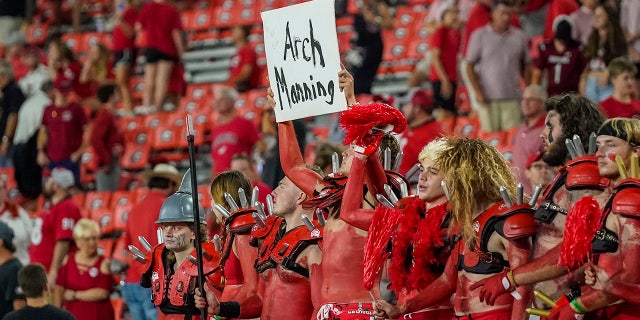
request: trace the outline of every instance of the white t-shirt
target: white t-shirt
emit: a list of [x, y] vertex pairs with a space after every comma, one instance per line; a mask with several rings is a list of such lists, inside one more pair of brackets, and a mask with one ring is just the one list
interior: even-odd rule
[[24, 265], [28, 265], [30, 260], [29, 255], [29, 248], [31, 240], [31, 232], [33, 227], [33, 223], [27, 212], [22, 208], [18, 206], [18, 217], [14, 218], [8, 210], [6, 210], [0, 214], [0, 221], [5, 223], [13, 230], [14, 234], [13, 243], [16, 249], [14, 256]]
[[41, 90], [42, 84], [49, 79], [48, 69], [45, 65], [41, 64], [34, 70], [32, 70], [19, 80], [18, 84], [23, 93], [27, 98], [33, 95], [37, 91]]

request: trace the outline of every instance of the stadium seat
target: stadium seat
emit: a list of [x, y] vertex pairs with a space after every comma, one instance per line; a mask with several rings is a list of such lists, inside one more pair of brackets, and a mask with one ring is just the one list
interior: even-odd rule
[[458, 137], [467, 138], [476, 138], [478, 129], [479, 127], [479, 123], [477, 117], [469, 118], [471, 117], [457, 117], [455, 121], [454, 130], [454, 135]]
[[65, 33], [61, 38], [65, 43], [73, 52], [77, 54], [83, 52], [81, 51], [83, 44], [83, 36], [85, 36], [81, 33]]
[[492, 132], [484, 132], [483, 130], [479, 129], [478, 130], [477, 137], [482, 140], [486, 142], [490, 145], [494, 147], [496, 147], [505, 143], [506, 142], [505, 137], [506, 139], [506, 131]]
[[150, 146], [146, 145], [130, 144], [125, 145], [125, 150], [123, 155], [120, 160], [120, 163], [123, 170], [128, 170], [135, 171], [144, 170], [149, 164]]
[[184, 30], [189, 31], [200, 31], [207, 30], [212, 27], [213, 23], [212, 24], [213, 14], [213, 9], [209, 8], [210, 9], [198, 9], [186, 11], [182, 13]]
[[93, 216], [93, 212], [104, 209], [111, 209], [109, 208], [112, 192], [107, 191], [99, 192], [95, 191], [91, 191], [86, 193], [84, 204], [84, 210], [90, 213], [90, 216]]
[[43, 23], [32, 23], [26, 28], [25, 32], [25, 36], [28, 43], [32, 45], [39, 45], [37, 46], [43, 45], [46, 41], [48, 37], [49, 31], [49, 24]]

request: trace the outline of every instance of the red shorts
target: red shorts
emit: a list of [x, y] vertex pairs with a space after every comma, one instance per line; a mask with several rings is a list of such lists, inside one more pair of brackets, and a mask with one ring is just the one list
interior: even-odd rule
[[625, 320], [640, 319], [640, 305], [627, 303], [616, 304], [594, 311], [595, 319]]
[[462, 316], [454, 316], [453, 319], [460, 320], [510, 320], [512, 312], [511, 308], [501, 308], [503, 309], [498, 309], [484, 312], [476, 313], [471, 314]]
[[455, 317], [455, 312], [451, 309], [440, 309], [437, 310], [422, 311], [404, 315], [401, 319], [424, 320], [450, 320]]
[[374, 320], [373, 314], [374, 312], [372, 303], [329, 303], [321, 306], [316, 316], [316, 320]]

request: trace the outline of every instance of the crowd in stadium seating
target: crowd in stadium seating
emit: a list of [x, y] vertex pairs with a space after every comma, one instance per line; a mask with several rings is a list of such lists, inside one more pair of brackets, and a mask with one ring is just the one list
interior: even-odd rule
[[[0, 219], [14, 229], [16, 255], [23, 265], [29, 263], [25, 239], [33, 238], [46, 223], [39, 215], [54, 209], [42, 208], [48, 188], [75, 200], [82, 217], [97, 220], [103, 238], [98, 245], [102, 254], [124, 261], [121, 231], [125, 231], [127, 214], [145, 192], [139, 173], [159, 163], [179, 164], [187, 159], [184, 114], [191, 113], [197, 134], [195, 144], [200, 151], [210, 151], [212, 165], [211, 176], [234, 167], [240, 168], [265, 195], [282, 177], [273, 112], [264, 112], [266, 63], [263, 49], [259, 11], [302, 2], [293, 0], [251, 1], [215, 0], [32, 0], [28, 1], [0, 1], [0, 136]], [[477, 137], [489, 142], [507, 157], [528, 195], [532, 184], [549, 184], [553, 170], [540, 160], [542, 129], [545, 125], [545, 100], [550, 96], [577, 91], [597, 103], [608, 118], [640, 116], [640, 74], [640, 0], [399, 0], [336, 1], [338, 34], [341, 56], [355, 79], [359, 102], [386, 101], [403, 111], [410, 127], [398, 138], [406, 156], [400, 171], [409, 170], [423, 145], [439, 135]], [[236, 52], [230, 57], [228, 81], [213, 83], [186, 83], [183, 54], [198, 50], [197, 42], [233, 43]], [[317, 119], [301, 119], [294, 123], [306, 159], [330, 170], [330, 154], [340, 150], [340, 135], [329, 134], [335, 129]], [[409, 75], [406, 86], [389, 94], [371, 94], [384, 92], [385, 79]], [[72, 227], [79, 217], [67, 217], [70, 228], [54, 239], [72, 243]], [[117, 319], [122, 315], [122, 300], [114, 299]], [[43, 176], [55, 186], [42, 185]]]

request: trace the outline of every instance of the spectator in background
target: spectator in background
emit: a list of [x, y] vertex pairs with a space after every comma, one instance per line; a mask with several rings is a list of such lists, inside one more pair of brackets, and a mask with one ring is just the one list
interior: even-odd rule
[[18, 120], [13, 141], [14, 147], [13, 160], [15, 169], [14, 173], [18, 189], [23, 197], [29, 200], [34, 200], [30, 204], [24, 203], [25, 208], [35, 211], [35, 200], [42, 192], [42, 169], [37, 160], [38, 151], [37, 146], [37, 141], [44, 111], [46, 107], [52, 103], [54, 96], [53, 81], [47, 80], [40, 89], [34, 92], [23, 104], [18, 114]]
[[581, 8], [576, 0], [552, 0], [549, 7], [546, 18], [544, 28], [544, 39], [552, 39], [554, 35], [553, 26], [555, 20], [558, 16], [565, 15], [570, 15], [574, 12]]
[[0, 144], [0, 167], [7, 167], [12, 166], [12, 150], [13, 139], [18, 119], [18, 112], [25, 99], [24, 95], [14, 79], [12, 67], [10, 63], [4, 60], [0, 60], [0, 132], [2, 136]]
[[607, 67], [610, 61], [617, 57], [622, 56], [627, 54], [627, 47], [623, 32], [618, 21], [618, 15], [614, 8], [607, 5], [598, 5], [594, 10], [594, 27], [584, 50], [587, 66], [582, 74], [580, 81], [580, 92], [591, 100], [597, 103], [609, 97], [613, 92], [613, 88], [609, 81], [609, 76], [607, 71]]
[[625, 117], [630, 118], [636, 115], [640, 115], [640, 101], [632, 98], [632, 93], [635, 87], [635, 77], [637, 73], [637, 67], [625, 57], [619, 57], [614, 59], [609, 63], [608, 72], [610, 80], [613, 85], [613, 94], [608, 98], [600, 102], [600, 107], [607, 118]]
[[143, 50], [146, 60], [144, 71], [144, 77], [143, 106], [151, 109], [163, 107], [167, 95], [170, 76], [174, 65], [180, 61], [182, 55], [185, 50], [185, 46], [182, 33], [182, 26], [180, 13], [174, 5], [163, 0], [152, 0], [144, 4], [141, 8], [138, 17], [137, 29], [144, 29], [146, 36], [147, 47]]
[[344, 148], [340, 145], [335, 144], [328, 141], [326, 141], [319, 144], [316, 149], [315, 154], [314, 165], [318, 166], [323, 172], [325, 175], [333, 172], [332, 163], [332, 157], [335, 152], [338, 156], [338, 164], [342, 163], [342, 153], [344, 152]]
[[54, 87], [52, 104], [46, 107], [42, 119], [42, 124], [39, 130], [37, 141], [37, 148], [38, 152], [37, 159], [39, 165], [44, 168], [52, 169], [61, 166], [70, 170], [74, 173], [75, 183], [79, 184], [80, 178], [79, 162], [81, 157], [89, 143], [89, 136], [86, 129], [88, 122], [85, 112], [82, 106], [77, 103], [72, 102], [68, 102], [68, 96], [71, 90], [69, 83], [61, 82], [56, 82]]
[[578, 40], [583, 44], [587, 43], [591, 33], [593, 29], [594, 17], [594, 10], [600, 2], [599, 0], [582, 0], [581, 2], [582, 4], [579, 9], [570, 14], [570, 20], [573, 28], [572, 31], [572, 38]]
[[111, 84], [106, 84], [99, 87], [97, 91], [98, 99], [102, 106], [97, 111], [93, 120], [90, 141], [97, 159], [98, 167], [96, 175], [96, 191], [115, 191], [118, 186], [120, 175], [120, 170], [119, 161], [123, 151], [124, 139], [117, 119], [115, 115], [115, 108], [120, 99], [120, 96], [115, 85]]
[[41, 90], [42, 86], [49, 78], [49, 72], [47, 67], [41, 61], [41, 50], [36, 46], [30, 46], [25, 49], [20, 61], [28, 68], [28, 72], [17, 82], [26, 98], [29, 97]]
[[532, 75], [531, 84], [541, 84], [543, 72], [546, 71], [547, 79], [547, 94], [554, 95], [578, 91], [580, 78], [576, 75], [583, 73], [586, 63], [580, 44], [571, 37], [571, 24], [565, 17], [561, 16], [556, 21], [554, 39], [545, 41], [539, 44], [538, 48], [539, 52], [539, 57], [535, 60]]
[[5, 44], [4, 52], [5, 60], [9, 61], [13, 68], [14, 77], [17, 82], [28, 72], [28, 67], [23, 63], [21, 58], [24, 54], [26, 41], [25, 35], [20, 31], [16, 31], [10, 34], [9, 34], [7, 38], [2, 38]]
[[211, 151], [211, 155], [213, 162], [213, 175], [229, 170], [231, 161], [233, 155], [239, 153], [252, 154], [254, 147], [260, 138], [257, 130], [252, 122], [238, 115], [235, 109], [234, 104], [238, 97], [238, 93], [235, 89], [228, 87], [219, 87], [215, 93], [215, 100], [213, 103], [213, 108], [217, 113], [216, 121], [211, 133], [212, 146]]
[[[524, 173], [526, 177], [526, 179], [530, 182], [529, 185], [524, 185], [525, 189], [534, 190], [537, 185], [541, 185], [543, 192], [551, 182], [553, 178], [553, 171], [551, 167], [542, 160], [542, 152], [540, 151], [531, 155], [528, 160], [526, 164], [526, 169]], [[531, 196], [531, 193], [527, 193], [526, 190], [524, 193], [529, 196]]]
[[259, 86], [260, 80], [260, 75], [259, 68], [257, 64], [257, 56], [253, 47], [249, 44], [248, 37], [250, 34], [252, 26], [250, 25], [244, 26], [238, 25], [232, 28], [232, 39], [237, 52], [231, 57], [230, 74], [230, 78], [228, 82], [230, 86], [234, 86], [238, 92], [244, 92]]
[[519, 126], [521, 122], [521, 114], [518, 102], [521, 96], [520, 83], [529, 67], [530, 61], [528, 42], [524, 33], [520, 30], [509, 26], [513, 8], [510, 2], [506, 0], [496, 0], [492, 8], [492, 23], [474, 32], [470, 40], [466, 59], [467, 63], [466, 70], [470, 82], [469, 91], [473, 91], [481, 128], [486, 132], [492, 132], [504, 130]]
[[118, 10], [114, 18], [116, 24], [112, 33], [112, 50], [114, 53], [114, 70], [116, 82], [121, 93], [124, 112], [127, 116], [133, 116], [133, 100], [130, 82], [132, 70], [136, 61], [135, 37], [136, 37], [134, 26], [138, 18], [138, 12], [140, 5], [140, 1], [136, 0], [126, 0], [126, 7], [122, 10]]
[[[640, 68], [640, 21], [638, 18], [640, 15], [640, 1], [630, 0], [622, 0], [620, 12], [620, 23], [629, 47], [628, 52], [630, 59], [636, 66], [636, 68]], [[636, 79], [640, 79], [640, 75], [636, 74]]]
[[80, 83], [80, 77], [83, 67], [77, 60], [74, 54], [68, 46], [59, 38], [49, 42], [48, 55], [48, 65], [50, 78], [53, 79], [56, 87], [62, 87], [69, 88], [69, 93], [72, 89], [81, 99], [87, 98], [94, 94], [91, 89], [90, 85], [86, 83]]
[[520, 105], [521, 111], [525, 119], [514, 135], [513, 140], [509, 142], [513, 147], [513, 154], [512, 165], [514, 169], [514, 173], [518, 181], [523, 184], [525, 193], [530, 195], [532, 190], [524, 169], [527, 169], [526, 163], [531, 155], [543, 149], [543, 143], [540, 138], [540, 134], [545, 126], [545, 115], [546, 117], [545, 104], [548, 95], [540, 85], [530, 85], [524, 90]]
[[[165, 199], [176, 191], [181, 182], [182, 177], [176, 167], [162, 163], [156, 165], [153, 169], [143, 172], [141, 176], [149, 189], [145, 198], [134, 205], [130, 212], [126, 227], [124, 238], [125, 246], [134, 245], [139, 248], [139, 237], [144, 236], [154, 248], [158, 244], [157, 233], [158, 226], [156, 222], [160, 209]], [[146, 271], [142, 264], [133, 262], [126, 271], [125, 282], [121, 290], [124, 300], [129, 308], [132, 320], [158, 320], [158, 312], [150, 298], [152, 293], [151, 288], [145, 288], [140, 285], [141, 274]]]
[[18, 283], [26, 298], [26, 306], [20, 310], [14, 311], [6, 315], [2, 320], [44, 319], [53, 320], [75, 320], [76, 318], [69, 312], [55, 307], [49, 304], [49, 286], [47, 282], [46, 269], [40, 264], [30, 264], [22, 268], [18, 273]]
[[12, 33], [19, 31], [26, 17], [30, 18], [33, 8], [28, 5], [29, 1], [24, 0], [22, 1], [0, 1], [0, 45], [6, 45], [6, 41]]
[[240, 153], [233, 155], [230, 166], [230, 170], [240, 171], [248, 178], [252, 185], [252, 187], [257, 187], [259, 191], [259, 201], [265, 204], [266, 200], [266, 196], [272, 192], [272, 188], [262, 182], [260, 175], [257, 172], [256, 165], [252, 158], [246, 154]]
[[75, 247], [73, 240], [73, 229], [76, 222], [81, 219], [80, 209], [71, 196], [70, 190], [75, 184], [74, 175], [70, 170], [63, 168], [56, 168], [51, 171], [51, 176], [46, 180], [43, 193], [47, 200], [38, 217], [34, 218], [34, 228], [31, 235], [30, 257], [31, 263], [41, 263], [47, 270], [48, 285], [53, 288], [55, 284], [58, 272], [67, 253], [74, 251]]
[[[13, 232], [13, 252], [15, 257], [24, 265], [29, 264], [29, 247], [31, 240], [31, 235], [33, 226], [31, 219], [26, 211], [21, 207], [15, 203], [10, 201], [6, 183], [6, 179], [0, 179], [0, 221], [10, 227]], [[0, 275], [2, 275], [1, 270]]]
[[383, 50], [383, 42], [381, 32], [382, 29], [393, 29], [393, 19], [385, 2], [380, 0], [363, 0], [354, 19], [355, 42], [352, 47], [352, 52], [359, 57], [350, 60], [352, 67], [351, 72], [354, 78], [359, 80], [355, 82], [355, 94], [369, 94], [379, 66], [382, 60]]
[[[457, 54], [460, 44], [460, 37], [458, 16], [459, 12], [455, 3], [451, 3], [442, 13], [442, 24], [435, 31], [431, 38], [430, 55], [431, 53], [431, 66], [429, 79], [433, 88], [433, 103], [437, 113], [437, 119], [442, 120], [452, 117], [456, 115], [455, 98], [457, 79]], [[418, 146], [419, 149], [427, 143]], [[417, 159], [417, 152], [416, 157], [411, 159]]]
[[[492, 8], [496, 2], [496, 0], [476, 0], [470, 12], [466, 23], [462, 32], [462, 44], [461, 51], [464, 57], [468, 49], [468, 45], [471, 37], [474, 32], [490, 23], [492, 19]], [[510, 22], [513, 27], [520, 28], [518, 17], [514, 9], [510, 14]]]
[[416, 163], [419, 154], [423, 147], [433, 140], [443, 135], [442, 127], [440, 123], [436, 121], [433, 115], [434, 109], [434, 103], [430, 94], [421, 90], [417, 90], [413, 95], [410, 103], [406, 104], [402, 107], [402, 111], [406, 118], [408, 126], [399, 138], [400, 147], [404, 155], [398, 171], [399, 173], [404, 174], [412, 168]]
[[113, 289], [114, 283], [109, 267], [110, 261], [98, 253], [98, 242], [100, 238], [100, 228], [97, 222], [85, 218], [79, 220], [73, 228], [73, 238], [78, 247], [77, 251], [69, 254], [65, 259], [57, 278], [54, 293], [54, 305], [63, 307], [70, 312], [79, 320], [114, 320], [114, 311], [110, 299], [110, 294]]
[[91, 107], [92, 111], [98, 108], [99, 104], [96, 97], [97, 88], [103, 84], [113, 82], [114, 77], [110, 60], [110, 51], [102, 43], [96, 43], [91, 45], [79, 77], [79, 83], [87, 87], [90, 92], [89, 96], [83, 97], [85, 99], [82, 102], [83, 105]]
[[542, 35], [544, 31], [544, 23], [549, 6], [550, 0], [523, 0], [519, 3], [524, 6], [522, 9], [522, 14], [519, 15], [519, 20], [522, 26], [522, 28], [529, 38]]
[[14, 231], [6, 224], [0, 221], [0, 238], [1, 242], [0, 249], [0, 317], [4, 317], [7, 313], [24, 307], [26, 304], [25, 298], [18, 285], [18, 274], [23, 264], [14, 255], [16, 248], [14, 244]]

